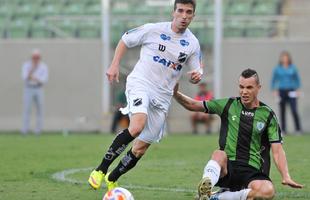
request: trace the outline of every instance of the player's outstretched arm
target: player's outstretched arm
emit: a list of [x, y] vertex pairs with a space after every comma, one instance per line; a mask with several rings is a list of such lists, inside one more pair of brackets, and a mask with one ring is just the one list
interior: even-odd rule
[[187, 96], [178, 91], [179, 86], [178, 82], [174, 88], [174, 93], [173, 95], [174, 97], [177, 101], [179, 103], [185, 108], [188, 110], [193, 111], [204, 112], [205, 110], [204, 105], [203, 107], [203, 102], [201, 101], [194, 100], [194, 99]]
[[122, 40], [120, 40], [116, 48], [112, 62], [106, 73], [108, 79], [111, 84], [114, 80], [118, 82], [119, 82], [119, 68], [120, 62], [125, 53], [126, 53], [127, 49], [126, 45], [125, 44]]
[[281, 143], [272, 143], [271, 148], [272, 146], [272, 152], [274, 160], [275, 163], [282, 177], [282, 183], [283, 185], [287, 185], [293, 188], [303, 188], [303, 185], [299, 184], [292, 180], [289, 174], [287, 161], [285, 153]]

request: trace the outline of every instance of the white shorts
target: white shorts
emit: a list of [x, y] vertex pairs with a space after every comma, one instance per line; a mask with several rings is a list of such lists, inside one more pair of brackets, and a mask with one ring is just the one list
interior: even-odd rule
[[140, 140], [150, 144], [154, 142], [159, 142], [162, 138], [164, 134], [166, 117], [167, 117], [167, 112], [161, 104], [154, 98], [152, 98], [152, 94], [144, 88], [135, 87], [134, 89], [127, 89], [126, 91], [127, 103], [127, 107], [120, 109], [123, 114], [129, 114], [129, 116], [136, 113], [145, 113], [147, 116], [147, 120], [144, 128], [140, 134], [137, 138]]

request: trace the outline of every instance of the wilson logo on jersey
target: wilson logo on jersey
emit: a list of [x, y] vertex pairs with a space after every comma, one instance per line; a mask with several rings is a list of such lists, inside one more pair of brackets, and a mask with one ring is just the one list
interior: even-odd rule
[[184, 47], [185, 46], [189, 46], [189, 42], [183, 39], [181, 41], [180, 39], [180, 44]]
[[180, 71], [182, 69], [182, 65], [178, 63], [174, 63], [173, 61], [167, 60], [164, 58], [159, 57], [161, 56], [153, 56], [153, 61], [157, 62], [163, 65], [163, 66], [172, 68], [177, 71]]
[[161, 33], [160, 38], [165, 41], [168, 40], [168, 41], [171, 40], [171, 37], [166, 35], [167, 34], [162, 34]]
[[166, 50], [166, 46], [165, 46], [161, 44], [159, 44], [158, 50], [164, 52]]

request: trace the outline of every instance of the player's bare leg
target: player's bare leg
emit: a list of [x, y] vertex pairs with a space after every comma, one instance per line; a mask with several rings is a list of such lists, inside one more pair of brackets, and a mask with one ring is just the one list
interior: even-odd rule
[[137, 137], [142, 131], [143, 130], [147, 120], [147, 115], [144, 113], [134, 113], [130, 118], [130, 123], [128, 129], [130, 133], [133, 137]]
[[273, 185], [271, 181], [267, 180], [254, 180], [249, 183], [248, 188], [250, 188], [251, 189], [247, 197], [247, 200], [260, 199], [267, 199], [265, 200], [273, 199], [273, 198], [275, 194], [275, 190]]
[[108, 186], [108, 190], [113, 189], [114, 185], [118, 185], [116, 184], [115, 184], [119, 177], [127, 172], [133, 168], [134, 168], [137, 163], [140, 159], [145, 153], [149, 147], [151, 145], [148, 143], [146, 143], [138, 139], [137, 138], [134, 142], [133, 146], [122, 159], [119, 163], [117, 167], [110, 173], [109, 173], [107, 178], [106, 176], [106, 182]]
[[203, 177], [199, 184], [198, 185], [198, 192], [199, 200], [208, 200], [210, 197], [212, 193], [212, 189], [217, 182], [218, 182], [219, 178], [225, 176], [227, 173], [227, 156], [225, 152], [223, 151], [217, 150], [213, 152], [211, 159], [207, 164], [204, 169]]
[[142, 113], [136, 113], [131, 116], [131, 118], [129, 128], [124, 130], [117, 135], [106, 153], [100, 165], [94, 170], [92, 172], [90, 176], [88, 181], [91, 186], [95, 189], [99, 188], [106, 174], [107, 174], [108, 168], [113, 161], [124, 151], [129, 143], [141, 133], [143, 129], [146, 122], [147, 116], [146, 114]]
[[275, 192], [272, 182], [268, 180], [252, 180], [248, 186], [248, 188], [237, 191], [232, 192], [230, 191], [220, 191], [216, 194], [212, 194], [212, 197], [209, 199], [228, 200], [237, 200], [235, 199], [242, 200], [250, 200], [259, 199], [270, 200], [274, 198]]

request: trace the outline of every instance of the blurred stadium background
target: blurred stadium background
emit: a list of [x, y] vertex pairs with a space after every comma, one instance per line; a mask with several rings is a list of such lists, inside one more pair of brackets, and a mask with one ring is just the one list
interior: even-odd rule
[[[23, 84], [21, 78], [21, 65], [29, 57], [32, 48], [41, 48], [44, 62], [48, 63], [50, 79], [45, 88], [45, 130], [96, 131], [107, 132], [110, 128], [112, 113], [117, 91], [123, 88], [126, 76], [131, 70], [137, 60], [139, 53], [139, 48], [129, 51], [122, 63], [121, 76], [121, 83], [113, 85], [110, 90], [104, 92], [104, 68], [103, 63], [107, 63], [112, 58], [115, 46], [123, 33], [127, 30], [148, 22], [153, 22], [170, 20], [174, 1], [166, 0], [28, 0], [0, 0], [0, 92], [1, 96], [0, 113], [0, 130], [20, 130], [22, 122], [22, 94]], [[263, 86], [261, 99], [278, 112], [277, 104], [273, 98], [270, 89], [270, 83], [272, 68], [277, 64], [280, 52], [285, 49], [291, 52], [294, 62], [298, 67], [301, 75], [303, 96], [299, 101], [299, 108], [304, 130], [310, 132], [310, 105], [309, 100], [310, 82], [307, 76], [310, 72], [309, 68], [310, 36], [310, 0], [223, 0], [223, 33], [220, 82], [221, 88], [218, 96], [223, 97], [237, 95], [237, 78], [242, 69], [249, 67], [257, 69], [261, 77]], [[209, 88], [213, 90], [214, 82], [214, 5], [214, 0], [197, 0], [196, 17], [189, 28], [195, 33], [201, 44], [206, 75], [205, 81], [209, 83]], [[168, 132], [190, 132], [189, 113], [173, 101], [168, 122]], [[108, 38], [110, 45], [103, 41], [102, 16], [107, 16], [102, 10], [103, 2], [109, 2], [109, 19], [110, 29]], [[198, 88], [188, 83], [188, 77], [184, 76], [181, 81], [181, 89], [187, 94], [193, 96]], [[111, 47], [108, 54], [103, 54], [105, 47]], [[108, 101], [108, 111], [104, 108]], [[288, 129], [293, 130], [291, 122]]]

